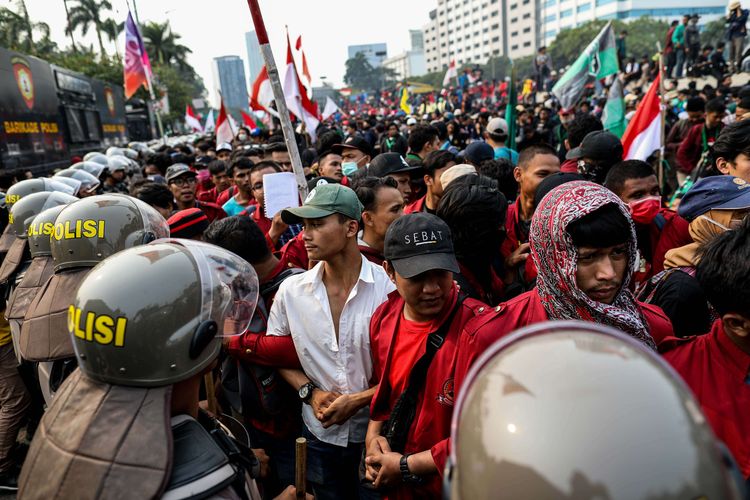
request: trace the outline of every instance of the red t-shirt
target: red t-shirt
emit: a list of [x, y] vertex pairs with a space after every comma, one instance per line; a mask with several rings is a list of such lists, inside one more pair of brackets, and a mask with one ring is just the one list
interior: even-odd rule
[[748, 416], [750, 409], [750, 385], [747, 380], [750, 369], [750, 354], [744, 352], [732, 341], [724, 330], [722, 320], [715, 321], [709, 333], [687, 339], [667, 338], [659, 346], [665, 359], [681, 376], [695, 395], [718, 438], [725, 443], [733, 455], [744, 478], [750, 478], [750, 420]]
[[407, 320], [402, 311], [396, 331], [392, 348], [392, 358], [399, 362], [392, 364], [387, 376], [391, 387], [390, 407], [393, 408], [399, 396], [406, 388], [411, 369], [416, 363], [421, 355], [422, 347], [425, 343], [427, 336], [435, 329], [433, 321], [423, 323]]
[[[434, 357], [428, 370], [424, 387], [420, 394], [415, 416], [405, 444], [404, 453], [413, 453], [430, 450], [439, 473], [428, 477], [423, 485], [415, 486], [405, 485], [388, 490], [383, 497], [389, 500], [402, 500], [420, 498], [441, 498], [441, 479], [447, 458], [450, 427], [457, 392], [454, 382], [454, 371], [458, 354], [457, 348], [463, 327], [468, 320], [486, 310], [487, 306], [478, 301], [468, 298], [463, 301], [454, 317], [443, 344]], [[426, 338], [425, 325], [404, 324], [403, 313], [404, 301], [395, 290], [372, 316], [370, 323], [371, 350], [373, 359], [373, 377], [379, 384], [371, 404], [371, 419], [377, 421], [387, 420], [395, 402], [406, 387], [408, 378], [415, 363], [425, 352]], [[432, 325], [436, 329], [445, 321], [456, 301], [457, 290], [454, 285], [452, 299]]]

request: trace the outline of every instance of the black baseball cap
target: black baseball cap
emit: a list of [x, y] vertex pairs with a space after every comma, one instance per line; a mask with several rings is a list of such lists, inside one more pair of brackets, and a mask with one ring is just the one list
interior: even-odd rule
[[380, 154], [371, 161], [369, 165], [368, 175], [378, 177], [385, 177], [390, 174], [401, 173], [410, 173], [421, 169], [421, 166], [410, 166], [403, 157], [398, 153], [389, 152]]
[[386, 233], [384, 244], [384, 256], [386, 260], [390, 261], [398, 274], [403, 277], [408, 279], [428, 271], [437, 269], [450, 271], [454, 273], [460, 272], [453, 248], [451, 232], [447, 224], [437, 216], [422, 212], [403, 215], [391, 224]]
[[619, 138], [615, 135], [607, 131], [600, 130], [590, 132], [585, 136], [579, 147], [569, 150], [566, 155], [566, 159], [571, 160], [576, 160], [582, 158], [589, 158], [593, 160], [610, 160], [610, 164], [621, 160], [623, 155], [623, 147]]
[[350, 136], [342, 143], [333, 145], [330, 149], [333, 153], [341, 155], [344, 149], [356, 149], [369, 156], [372, 158], [372, 148], [368, 142], [363, 138], [359, 136]]
[[166, 172], [166, 179], [167, 183], [171, 182], [175, 179], [182, 176], [197, 176], [197, 173], [190, 169], [188, 165], [182, 164], [176, 164], [169, 166]]
[[307, 182], [308, 191], [311, 191], [317, 187], [327, 184], [339, 184], [341, 181], [331, 177], [321, 176], [319, 177], [315, 177], [311, 179]]
[[492, 146], [483, 141], [476, 141], [468, 145], [465, 150], [459, 153], [458, 157], [469, 161], [476, 166], [480, 165], [484, 161], [494, 159], [494, 150]]

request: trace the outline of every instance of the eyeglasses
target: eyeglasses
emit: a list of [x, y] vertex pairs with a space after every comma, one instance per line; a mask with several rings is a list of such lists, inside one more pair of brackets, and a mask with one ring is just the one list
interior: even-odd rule
[[190, 176], [192, 177], [184, 178], [178, 178], [171, 181], [171, 183], [177, 186], [178, 187], [183, 187], [187, 185], [194, 185], [197, 183], [197, 179], [198, 178]]

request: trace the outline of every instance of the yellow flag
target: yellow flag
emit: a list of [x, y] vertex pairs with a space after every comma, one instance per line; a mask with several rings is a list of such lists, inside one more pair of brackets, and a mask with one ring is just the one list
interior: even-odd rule
[[400, 104], [400, 109], [404, 111], [405, 113], [410, 114], [412, 113], [412, 109], [408, 102], [409, 96], [408, 92], [408, 88], [409, 87], [405, 86], [402, 91], [402, 94]]

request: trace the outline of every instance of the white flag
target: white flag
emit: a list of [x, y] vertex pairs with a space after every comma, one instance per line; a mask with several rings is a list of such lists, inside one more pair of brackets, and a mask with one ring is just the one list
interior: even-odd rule
[[457, 72], [455, 60], [451, 60], [450, 64], [446, 73], [443, 80], [443, 85], [444, 87], [449, 85], [451, 79], [457, 78]]
[[338, 112], [343, 113], [333, 100], [327, 95], [324, 109], [322, 113], [322, 119], [325, 120], [334, 114]]
[[207, 115], [203, 129], [204, 132], [210, 132], [214, 130], [215, 128], [215, 123], [213, 109], [209, 109]]

